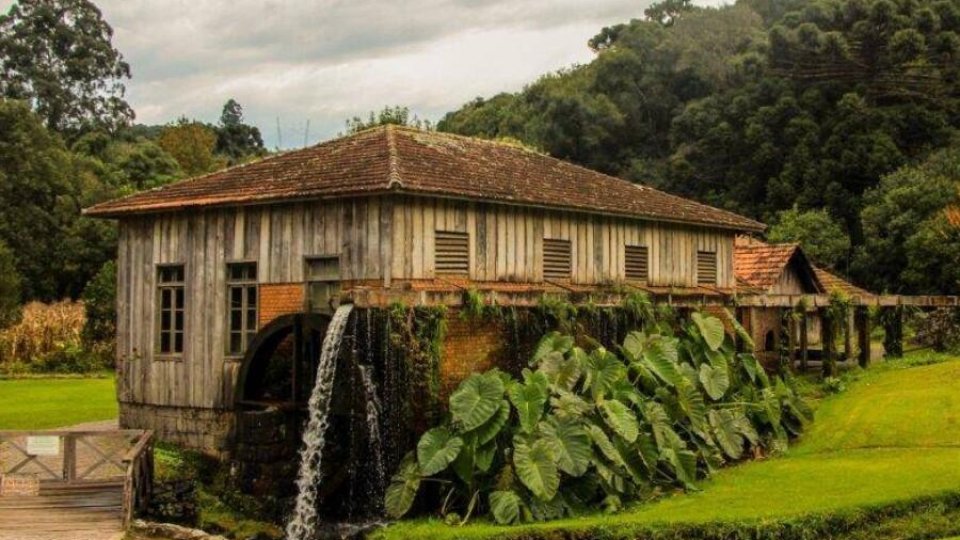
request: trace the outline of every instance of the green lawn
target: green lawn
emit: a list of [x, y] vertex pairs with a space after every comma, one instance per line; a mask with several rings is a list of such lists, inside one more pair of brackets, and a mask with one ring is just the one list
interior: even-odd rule
[[114, 378], [109, 378], [23, 379], [0, 380], [0, 430], [44, 429], [67, 426], [79, 423], [106, 420], [118, 417]]
[[859, 375], [845, 392], [824, 399], [817, 411], [817, 419], [810, 431], [784, 457], [745, 464], [720, 471], [695, 494], [681, 494], [612, 515], [600, 515], [504, 528], [483, 522], [463, 527], [452, 527], [427, 519], [401, 522], [382, 531], [384, 538], [478, 538], [490, 536], [513, 536], [558, 535], [581, 536], [590, 531], [605, 531], [608, 536], [619, 536], [633, 529], [642, 530], [652, 526], [788, 518], [885, 505], [960, 489], [960, 359], [943, 363], [902, 369], [894, 364], [877, 367]]

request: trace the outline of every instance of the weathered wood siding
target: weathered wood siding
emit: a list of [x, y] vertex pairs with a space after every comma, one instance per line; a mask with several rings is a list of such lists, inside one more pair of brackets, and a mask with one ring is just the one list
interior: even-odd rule
[[[696, 286], [696, 251], [718, 252], [718, 287], [733, 287], [733, 233], [722, 230], [512, 206], [421, 198], [388, 196], [309, 203], [295, 203], [154, 215], [123, 220], [120, 224], [118, 310], [118, 356], [121, 363], [119, 389], [121, 401], [184, 407], [213, 408], [232, 406], [239, 361], [226, 355], [226, 264], [237, 261], [257, 261], [259, 283], [303, 283], [306, 256], [339, 255], [342, 280], [378, 280], [388, 287], [393, 279], [426, 279], [435, 277], [434, 236], [435, 230], [467, 232], [471, 280], [540, 282], [543, 278], [542, 255], [544, 238], [570, 240], [573, 283], [606, 284], [625, 280], [624, 245], [636, 244], [649, 246], [649, 285]], [[182, 355], [163, 357], [157, 354], [157, 268], [159, 264], [184, 264], [185, 274], [185, 341]]]
[[[121, 401], [200, 408], [231, 406], [239, 362], [226, 355], [226, 264], [235, 261], [257, 261], [259, 283], [292, 283], [304, 281], [304, 257], [319, 255], [339, 255], [342, 279], [381, 279], [389, 251], [390, 236], [381, 234], [382, 228], [389, 227], [389, 219], [383, 220], [381, 197], [354, 200], [207, 210], [203, 212], [167, 214], [124, 220], [120, 223], [118, 263], [118, 357], [121, 362], [119, 390]], [[185, 268], [185, 341], [182, 355], [163, 357], [156, 352], [157, 264], [183, 264]]]
[[392, 242], [394, 247], [390, 276], [395, 279], [429, 279], [435, 277], [433, 240], [435, 230], [468, 232], [471, 266], [470, 278], [474, 280], [536, 282], [543, 280], [542, 258], [543, 238], [569, 240], [571, 244], [572, 282], [582, 284], [597, 284], [617, 282], [625, 280], [624, 245], [647, 245], [649, 250], [649, 284], [657, 286], [696, 286], [696, 251], [715, 251], [718, 259], [718, 287], [734, 287], [733, 262], [733, 232], [707, 228], [503, 205], [410, 197], [396, 200], [393, 206]]

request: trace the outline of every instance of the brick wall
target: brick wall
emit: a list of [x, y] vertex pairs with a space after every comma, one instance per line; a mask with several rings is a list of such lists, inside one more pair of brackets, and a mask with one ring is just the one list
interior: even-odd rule
[[504, 329], [500, 323], [461, 318], [459, 312], [451, 310], [447, 315], [447, 331], [443, 345], [443, 352], [440, 364], [441, 399], [445, 400], [461, 381], [473, 373], [484, 371], [496, 366], [504, 354]]
[[280, 315], [302, 312], [304, 308], [304, 283], [283, 283], [281, 284], [260, 284], [259, 289], [259, 306], [258, 321], [261, 328]]

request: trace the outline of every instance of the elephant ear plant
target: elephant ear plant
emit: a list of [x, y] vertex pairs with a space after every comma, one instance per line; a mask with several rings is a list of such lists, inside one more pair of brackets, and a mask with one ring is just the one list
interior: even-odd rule
[[[587, 351], [575, 345], [573, 337], [552, 333], [543, 337], [519, 380], [497, 370], [469, 376], [449, 398], [449, 419], [422, 435], [415, 452], [407, 454], [386, 493], [385, 508], [396, 519], [409, 512], [423, 483], [433, 482], [441, 487], [440, 511], [449, 521], [464, 522], [472, 515], [485, 512], [500, 524], [551, 519], [597, 509], [615, 511], [628, 502], [650, 498], [667, 488], [697, 489], [694, 482], [709, 475], [715, 468], [762, 450], [783, 448], [789, 436], [798, 434], [811, 415], [788, 382], [767, 375], [752, 354], [736, 353], [733, 341], [718, 318], [696, 312], [682, 324], [645, 324], [643, 330], [630, 333], [617, 352], [600, 347]], [[734, 330], [748, 338], [738, 324]]]

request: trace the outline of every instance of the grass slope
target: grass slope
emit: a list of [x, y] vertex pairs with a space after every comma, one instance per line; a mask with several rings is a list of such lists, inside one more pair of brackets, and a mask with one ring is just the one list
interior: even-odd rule
[[106, 420], [118, 417], [114, 379], [110, 378], [70, 378], [68, 379], [22, 379], [0, 380], [0, 430], [46, 429], [67, 426], [84, 422]]
[[702, 492], [677, 495], [611, 515], [598, 515], [505, 528], [481, 521], [464, 527], [449, 527], [433, 519], [400, 522], [378, 533], [383, 538], [459, 538], [559, 536], [566, 537], [597, 535], [611, 537], [629, 536], [630, 530], [645, 531], [662, 527], [711, 522], [754, 521], [760, 523], [774, 519], [787, 519], [889, 505], [960, 490], [960, 395], [955, 384], [960, 378], [960, 360], [909, 368], [890, 363], [859, 374], [846, 392], [824, 399], [818, 410], [816, 422], [800, 442], [781, 458], [746, 463], [723, 470], [702, 485]]

